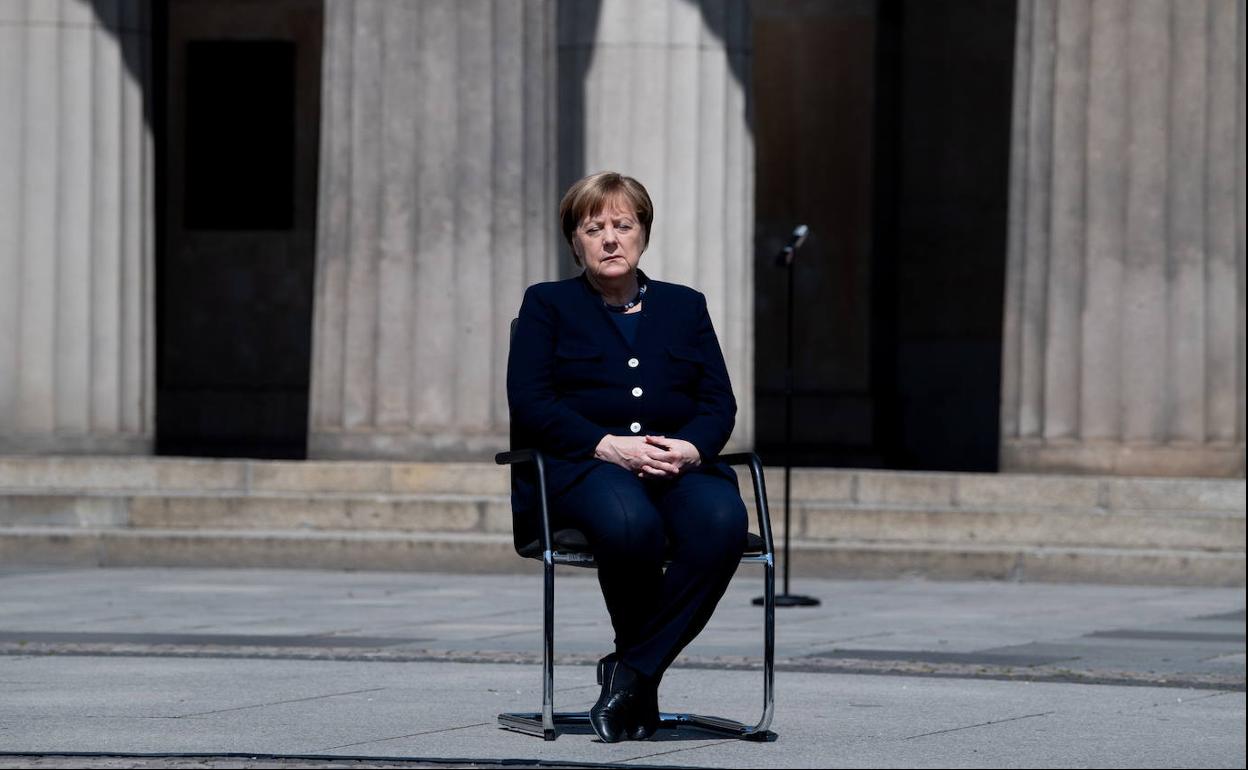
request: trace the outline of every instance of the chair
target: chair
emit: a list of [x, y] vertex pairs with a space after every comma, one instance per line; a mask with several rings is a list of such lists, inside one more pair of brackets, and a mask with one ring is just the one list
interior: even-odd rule
[[[541, 528], [538, 538], [526, 544], [516, 543], [519, 556], [542, 560], [544, 570], [543, 655], [543, 699], [541, 712], [501, 713], [498, 718], [501, 727], [555, 741], [557, 725], [589, 726], [589, 712], [555, 712], [553, 700], [554, 650], [554, 581], [556, 564], [593, 568], [596, 564], [584, 533], [574, 529], [551, 530], [545, 481], [545, 460], [537, 450], [524, 449], [500, 453], [494, 458], [500, 466], [531, 462], [535, 465], [541, 513]], [[740, 561], [763, 564], [764, 568], [764, 637], [763, 712], [759, 722], [752, 726], [719, 717], [682, 713], [660, 713], [661, 725], [667, 727], [687, 726], [724, 736], [756, 741], [772, 741], [777, 737], [769, 728], [774, 709], [774, 550], [761, 463], [754, 453], [720, 455], [718, 461], [734, 465], [748, 465], [752, 480], [760, 534], [750, 533]]]

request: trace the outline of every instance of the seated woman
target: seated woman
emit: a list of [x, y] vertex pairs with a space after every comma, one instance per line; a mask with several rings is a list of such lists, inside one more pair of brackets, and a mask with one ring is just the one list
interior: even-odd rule
[[[736, 403], [704, 295], [690, 288], [649, 279], [637, 266], [649, 240], [653, 215], [651, 199], [639, 181], [605, 171], [575, 182], [563, 197], [558, 214], [580, 276], [532, 286], [525, 293], [511, 347], [507, 378], [513, 448], [535, 448], [545, 452], [550, 509], [554, 527], [580, 529], [587, 537], [599, 567], [599, 580], [615, 633], [615, 650], [601, 661], [602, 693], [589, 715], [594, 731], [605, 742], [649, 738], [660, 725], [656, 691], [665, 670], [706, 624], [734, 574], [746, 542], [747, 516], [732, 469], [715, 461], [734, 428]], [[537, 524], [534, 478], [518, 473], [513, 477], [513, 505]]]

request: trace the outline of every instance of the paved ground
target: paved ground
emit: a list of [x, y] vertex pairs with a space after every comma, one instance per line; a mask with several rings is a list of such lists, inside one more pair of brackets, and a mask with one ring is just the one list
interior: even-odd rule
[[[1244, 767], [1245, 740], [1244, 590], [1222, 589], [922, 581], [798, 581], [792, 589], [822, 599], [821, 607], [778, 610], [776, 742], [764, 744], [727, 741], [692, 731], [664, 731], [652, 742], [603, 744], [590, 732], [573, 730], [551, 743], [497, 728], [496, 713], [540, 707], [540, 580], [536, 575], [490, 576], [312, 571], [109, 569], [105, 570], [0, 570], [0, 767], [415, 767], [568, 766], [829, 767]], [[667, 676], [660, 697], [663, 710], [717, 714], [753, 723], [761, 710], [761, 611], [749, 602], [760, 593], [759, 567], [745, 565], [707, 630]], [[571, 570], [557, 583], [557, 709], [587, 709], [597, 694], [591, 663], [610, 646], [610, 631], [592, 573]]]

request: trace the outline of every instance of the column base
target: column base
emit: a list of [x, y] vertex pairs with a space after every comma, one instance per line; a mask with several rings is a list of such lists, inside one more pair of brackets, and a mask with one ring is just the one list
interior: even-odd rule
[[1052, 441], [1005, 439], [1001, 444], [1000, 467], [1001, 472], [1024, 472], [1121, 475], [1126, 476], [1208, 477], [1245, 478], [1245, 444], [1138, 443], [1079, 441]]
[[457, 461], [492, 462], [494, 454], [509, 449], [509, 437], [503, 434], [458, 435], [449, 433], [382, 432], [373, 430], [368, 432], [310, 432], [308, 439], [308, 459], [402, 460], [444, 462]]
[[150, 436], [127, 434], [0, 434], [0, 455], [152, 455], [154, 451], [154, 439]]

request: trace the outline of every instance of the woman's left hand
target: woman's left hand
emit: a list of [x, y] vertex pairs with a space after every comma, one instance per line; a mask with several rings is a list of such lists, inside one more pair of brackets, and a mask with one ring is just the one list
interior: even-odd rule
[[639, 475], [645, 478], [672, 478], [700, 465], [701, 459], [698, 449], [690, 442], [679, 439], [648, 435], [644, 437], [647, 443], [665, 450], [666, 454], [660, 458], [665, 462], [676, 466], [678, 470], [674, 473], [659, 468], [645, 467]]

